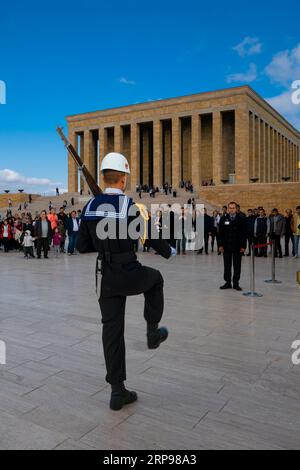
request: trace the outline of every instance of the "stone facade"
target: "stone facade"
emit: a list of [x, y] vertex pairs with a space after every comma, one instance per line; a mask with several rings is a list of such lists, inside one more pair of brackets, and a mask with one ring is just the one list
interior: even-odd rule
[[237, 184], [233, 185], [227, 184], [214, 187], [204, 187], [200, 189], [200, 198], [210, 204], [220, 209], [223, 205], [227, 205], [232, 201], [239, 203], [243, 211], [246, 211], [250, 208], [255, 208], [262, 206], [268, 212], [277, 207], [280, 212], [284, 213], [288, 208], [294, 211], [296, 207], [300, 205], [300, 198], [299, 183], [273, 183], [265, 184], [253, 183], [246, 185]]
[[[134, 190], [137, 184], [146, 184], [152, 186], [161, 186], [165, 181], [177, 188], [181, 180], [191, 180], [198, 191], [204, 184], [213, 182], [216, 187], [229, 183], [242, 184], [294, 182], [299, 181], [300, 133], [291, 125], [251, 88], [246, 86], [211, 92], [82, 114], [67, 116], [69, 138], [81, 154], [82, 159], [97, 181], [101, 184], [99, 169], [101, 160], [105, 154], [111, 151], [119, 151], [124, 153], [128, 159], [131, 167], [130, 189]], [[68, 187], [70, 192], [77, 192], [80, 186], [85, 191], [84, 182], [78, 180], [78, 171], [73, 161], [69, 157], [69, 166]]]

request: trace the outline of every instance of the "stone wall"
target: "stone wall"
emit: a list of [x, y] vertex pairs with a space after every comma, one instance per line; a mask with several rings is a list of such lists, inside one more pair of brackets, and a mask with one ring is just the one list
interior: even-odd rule
[[[8, 208], [8, 200], [11, 199], [13, 207], [14, 206], [16, 206], [20, 204], [24, 204], [24, 202], [28, 201], [28, 194], [24, 193], [21, 194], [19, 193], [15, 194], [1, 194], [0, 197], [0, 208]], [[32, 195], [32, 200], [35, 201], [41, 196], [38, 195]]]
[[300, 203], [300, 183], [284, 183], [262, 184], [239, 185], [233, 185], [227, 184], [213, 187], [203, 187], [199, 192], [200, 199], [219, 206], [227, 205], [231, 201], [235, 201], [240, 204], [244, 211], [249, 208], [253, 208], [258, 206], [262, 206], [268, 211], [269, 211], [276, 207], [282, 212], [289, 208], [295, 209]]

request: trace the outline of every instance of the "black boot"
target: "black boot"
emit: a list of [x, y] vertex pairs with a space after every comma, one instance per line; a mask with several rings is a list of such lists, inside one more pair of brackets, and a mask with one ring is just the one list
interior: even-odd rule
[[158, 324], [154, 324], [152, 325], [148, 325], [147, 332], [147, 340], [148, 348], [151, 349], [157, 349], [163, 341], [164, 343], [168, 337], [168, 332], [167, 328], [163, 327], [158, 328]]
[[221, 290], [232, 289], [232, 287], [231, 283], [225, 283], [224, 285], [220, 287]]
[[235, 289], [237, 291], [242, 291], [242, 288], [238, 285], [240, 284], [235, 284], [233, 285], [233, 289]]
[[137, 401], [138, 397], [135, 391], [128, 391], [125, 387], [124, 383], [123, 382], [119, 384], [112, 385], [112, 390], [110, 402], [110, 409], [116, 411], [117, 411], [121, 410], [124, 405], [127, 405]]

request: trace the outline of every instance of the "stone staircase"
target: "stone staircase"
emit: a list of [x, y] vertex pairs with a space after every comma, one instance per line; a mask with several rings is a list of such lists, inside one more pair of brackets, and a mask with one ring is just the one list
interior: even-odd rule
[[[59, 196], [38, 196], [34, 195], [32, 204], [29, 205], [27, 210], [34, 216], [37, 212], [39, 213], [43, 210], [49, 210], [49, 203], [52, 202], [52, 205], [58, 212], [65, 199], [68, 204], [65, 212], [82, 209], [91, 196], [85, 193], [82, 196], [78, 193], [64, 193]], [[176, 203], [181, 205], [186, 204], [189, 198], [195, 197], [196, 203], [205, 205], [210, 213], [218, 207], [211, 203], [207, 203], [203, 199], [199, 199], [196, 194], [189, 193], [184, 190], [179, 190], [175, 199], [172, 195], [168, 195], [157, 193], [155, 198], [151, 198], [148, 193], [142, 193], [142, 198], [141, 200], [136, 192], [125, 192], [128, 196], [133, 198], [137, 202], [145, 204], [149, 209], [151, 204], [155, 205], [172, 204]], [[22, 201], [15, 202], [12, 196], [11, 198], [13, 202], [12, 211], [13, 214], [17, 212], [20, 204], [22, 204], [22, 212], [23, 210], [25, 199], [28, 203], [28, 195], [23, 195]], [[0, 214], [5, 215], [7, 209], [6, 205], [8, 201], [4, 201], [7, 202], [0, 207]], [[71, 199], [74, 198], [74, 206], [71, 205]]]

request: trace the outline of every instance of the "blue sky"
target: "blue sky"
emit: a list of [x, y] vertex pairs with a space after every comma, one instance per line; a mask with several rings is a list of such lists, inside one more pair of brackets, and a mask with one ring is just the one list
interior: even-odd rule
[[300, 129], [300, 105], [291, 104], [291, 83], [300, 78], [300, 39], [299, 16], [296, 9], [282, 7], [282, 2], [243, 1], [215, 2], [154, 0], [150, 2], [132, 1], [120, 1], [104, 2], [100, 0], [43, 2], [34, 0], [22, 1], [17, 0], [0, 4], [0, 80], [6, 83], [6, 104], [0, 104], [0, 190], [22, 186], [31, 191], [50, 192], [57, 185], [66, 189], [67, 173], [67, 161], [64, 149], [55, 132], [56, 125], [64, 122], [65, 115], [157, 99], [218, 89], [248, 83]]

